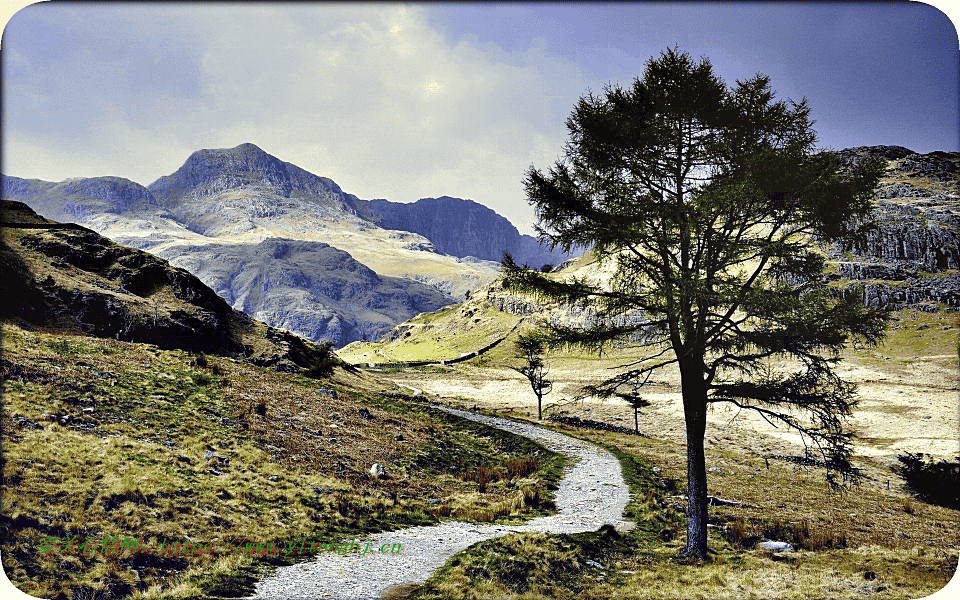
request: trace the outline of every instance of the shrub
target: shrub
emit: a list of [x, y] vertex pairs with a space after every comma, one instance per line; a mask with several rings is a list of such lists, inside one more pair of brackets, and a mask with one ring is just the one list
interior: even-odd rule
[[336, 355], [333, 350], [334, 342], [327, 341], [315, 346], [311, 350], [311, 366], [303, 370], [302, 374], [308, 377], [317, 379], [327, 377], [332, 374], [334, 367], [341, 365], [342, 361]]
[[892, 468], [905, 480], [906, 484], [914, 493], [917, 498], [925, 502], [955, 509], [960, 509], [960, 455], [956, 461], [943, 460], [935, 461], [928, 455], [907, 453], [896, 457], [901, 464]]

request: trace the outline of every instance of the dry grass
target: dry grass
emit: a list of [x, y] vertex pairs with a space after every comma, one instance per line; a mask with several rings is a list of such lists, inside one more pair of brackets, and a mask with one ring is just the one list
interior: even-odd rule
[[[824, 485], [822, 473], [781, 461], [770, 461], [769, 470], [762, 459], [730, 452], [710, 453], [708, 463], [723, 464], [723, 473], [710, 473], [710, 494], [747, 503], [747, 507], [710, 506], [712, 558], [705, 564], [691, 565], [675, 557], [684, 544], [683, 503], [678, 497], [684, 490], [683, 447], [674, 443], [552, 425], [559, 431], [619, 447], [633, 499], [625, 514], [637, 521], [637, 528], [615, 539], [597, 531], [592, 534], [523, 536], [490, 540], [459, 554], [412, 596], [417, 599], [464, 598], [731, 598], [921, 598], [942, 588], [956, 572], [959, 511], [918, 503], [872, 482], [844, 493], [832, 492]], [[761, 539], [789, 540], [798, 549], [778, 554], [754, 548]], [[654, 476], [648, 467], [631, 467], [638, 458], [641, 465], [657, 465], [661, 470]]]
[[[394, 386], [364, 375], [340, 371], [327, 381], [280, 373], [220, 358], [192, 356], [181, 351], [161, 351], [153, 346], [24, 329], [4, 324], [3, 503], [1, 516], [8, 532], [2, 544], [5, 573], [22, 590], [35, 596], [64, 599], [99, 593], [115, 599], [137, 592], [150, 597], [182, 598], [212, 590], [249, 590], [270, 560], [239, 554], [163, 557], [157, 551], [164, 541], [229, 546], [250, 541], [278, 543], [304, 535], [319, 539], [332, 539], [438, 521], [431, 498], [483, 519], [509, 514], [514, 519], [542, 514], [546, 502], [533, 502], [522, 490], [560, 475], [552, 455], [530, 442], [440, 413], [430, 407], [385, 396]], [[543, 466], [529, 481], [512, 476], [480, 494], [476, 483], [455, 476], [469, 465], [452, 459], [462, 457], [518, 465], [537, 451]], [[82, 542], [116, 536], [142, 539], [148, 551], [121, 557], [41, 552], [46, 539], [75, 537]], [[387, 477], [379, 480], [366, 473], [374, 461], [385, 465]]]

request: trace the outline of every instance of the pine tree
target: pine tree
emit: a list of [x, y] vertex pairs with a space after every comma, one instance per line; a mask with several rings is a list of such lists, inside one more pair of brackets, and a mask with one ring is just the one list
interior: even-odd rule
[[549, 372], [543, 359], [544, 349], [544, 342], [536, 335], [521, 335], [515, 343], [516, 357], [522, 359], [525, 363], [520, 367], [514, 367], [513, 369], [527, 378], [538, 400], [538, 420], [542, 420], [542, 398], [552, 390], [552, 382], [546, 378]]
[[517, 266], [508, 254], [504, 259], [504, 282], [510, 288], [598, 312], [598, 325], [583, 328], [546, 324], [541, 335], [549, 348], [570, 347], [601, 351], [613, 343], [632, 342], [640, 357], [591, 391], [603, 397], [636, 393], [657, 369], [679, 368], [686, 430], [688, 518], [686, 556], [695, 561], [707, 557], [707, 488], [704, 441], [708, 405], [724, 402], [759, 412], [766, 420], [798, 429], [809, 449], [819, 450], [828, 468], [827, 481], [836, 486], [855, 476], [844, 420], [856, 404], [855, 387], [835, 374], [840, 351], [852, 342], [875, 344], [883, 339], [888, 312], [863, 306], [861, 293], [831, 294], [824, 276], [825, 245], [858, 235], [856, 224], [866, 221], [883, 164], [868, 161], [853, 169], [841, 170], [836, 153], [818, 150], [807, 101], [775, 101], [768, 77], [759, 74], [728, 89], [706, 58], [697, 62], [674, 48], [647, 62], [645, 73], [626, 89], [609, 85], [602, 95], [589, 94], [579, 100], [567, 122], [570, 137], [563, 156], [546, 174], [532, 167], [524, 178], [528, 199], [536, 210], [540, 240], [563, 250], [590, 245], [598, 260], [617, 265], [609, 286], [601, 286], [584, 279], [560, 278]]

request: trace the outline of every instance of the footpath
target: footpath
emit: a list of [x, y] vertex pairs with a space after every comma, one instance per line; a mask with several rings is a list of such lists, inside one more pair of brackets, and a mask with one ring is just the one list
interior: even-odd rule
[[510, 534], [527, 532], [572, 533], [595, 530], [608, 523], [622, 530], [633, 524], [622, 521], [623, 511], [629, 499], [629, 489], [623, 479], [619, 462], [607, 451], [586, 442], [535, 426], [444, 407], [447, 412], [533, 439], [549, 449], [567, 455], [571, 462], [555, 494], [557, 514], [536, 518], [523, 525], [479, 525], [462, 522], [446, 522], [434, 525], [380, 533], [365, 538], [374, 548], [384, 544], [402, 544], [402, 553], [378, 553], [372, 556], [341, 555], [325, 553], [308, 562], [279, 568], [275, 574], [257, 584], [254, 600], [335, 599], [368, 599], [381, 597], [385, 591], [396, 586], [423, 583], [454, 554], [478, 542]]

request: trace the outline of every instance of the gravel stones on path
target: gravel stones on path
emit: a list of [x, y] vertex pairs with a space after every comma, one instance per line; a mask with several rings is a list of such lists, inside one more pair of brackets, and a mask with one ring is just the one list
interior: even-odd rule
[[[592, 444], [528, 424], [441, 407], [451, 414], [483, 423], [535, 440], [550, 450], [561, 453], [572, 459], [555, 494], [557, 514], [531, 520], [526, 525], [479, 525], [462, 522], [449, 522], [375, 534], [364, 538], [361, 549], [369, 542], [370, 551], [364, 556], [323, 553], [308, 562], [279, 568], [274, 575], [257, 583], [255, 600], [308, 599], [368, 599], [381, 597], [386, 590], [398, 585], [423, 583], [454, 554], [478, 542], [512, 533], [532, 532], [571, 533], [595, 530], [608, 522], [621, 530], [633, 525], [622, 520], [623, 510], [629, 500], [629, 488], [623, 480], [619, 462], [609, 452]], [[378, 552], [382, 545], [403, 544], [400, 553]]]

